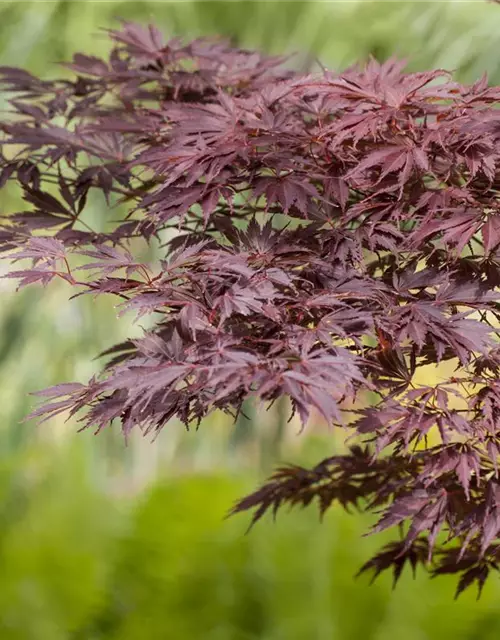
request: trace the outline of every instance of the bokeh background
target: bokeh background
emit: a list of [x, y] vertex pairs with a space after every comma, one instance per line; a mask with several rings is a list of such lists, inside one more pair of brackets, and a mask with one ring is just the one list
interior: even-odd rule
[[[470, 592], [453, 602], [455, 580], [404, 577], [394, 593], [387, 575], [370, 587], [364, 577], [354, 581], [356, 571], [383, 539], [361, 537], [369, 522], [333, 509], [320, 524], [314, 507], [262, 522], [247, 536], [248, 516], [223, 520], [233, 501], [254, 487], [277, 461], [312, 463], [331, 454], [341, 442], [340, 438], [318, 422], [299, 435], [295, 425], [286, 425], [286, 403], [265, 415], [250, 407], [235, 426], [216, 414], [190, 433], [174, 422], [153, 442], [134, 436], [126, 447], [119, 433], [78, 433], [76, 424], [56, 420], [39, 427], [22, 420], [33, 405], [28, 393], [65, 380], [86, 380], [98, 367], [93, 356], [124, 337], [141, 331], [127, 318], [118, 318], [110, 301], [83, 298], [68, 302], [69, 291], [64, 285], [15, 293], [10, 280], [0, 280], [0, 636], [1, 640], [448, 640], [492, 640], [500, 637], [500, 580], [492, 578], [478, 603]], [[48, 78], [60, 72], [55, 65], [78, 51], [100, 55], [109, 49], [100, 27], [117, 27], [117, 18], [156, 23], [168, 34], [186, 36], [215, 34], [228, 36], [235, 44], [276, 53], [297, 52], [298, 66], [317, 56], [328, 68], [341, 69], [371, 54], [381, 60], [393, 55], [408, 58], [409, 69], [447, 68], [462, 82], [474, 82], [486, 71], [492, 84], [500, 84], [500, 7], [482, 0], [427, 2], [245, 2], [109, 2], [98, 1], [18, 2], [0, 3], [0, 65], [21, 66]], [[9, 193], [0, 193], [0, 210], [9, 212], [15, 205]]]

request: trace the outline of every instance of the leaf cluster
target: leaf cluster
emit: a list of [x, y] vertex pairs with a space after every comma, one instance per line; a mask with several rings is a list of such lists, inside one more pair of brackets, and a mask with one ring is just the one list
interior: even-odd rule
[[[77, 292], [116, 296], [121, 310], [155, 317], [155, 326], [142, 337], [110, 348], [102, 374], [85, 384], [65, 384], [39, 393], [48, 401], [33, 413], [43, 419], [68, 411], [97, 432], [117, 420], [126, 436], [133, 429], [156, 433], [175, 416], [189, 426], [217, 409], [237, 415], [247, 397], [269, 405], [285, 394], [304, 424], [314, 410], [332, 424], [348, 428], [362, 444], [309, 470], [293, 467], [278, 470], [266, 485], [234, 507], [238, 511], [255, 508], [254, 520], [286, 503], [305, 505], [317, 498], [322, 512], [337, 503], [380, 513], [374, 532], [399, 525], [403, 536], [363, 566], [377, 573], [392, 566], [396, 580], [406, 562], [428, 566], [436, 574], [459, 573], [459, 592], [476, 581], [480, 588], [497, 561], [500, 524], [498, 461], [500, 442], [500, 350], [498, 338], [500, 267], [500, 90], [483, 79], [463, 87], [442, 70], [407, 74], [401, 61], [375, 62], [338, 73], [325, 70], [305, 76], [283, 67], [284, 60], [234, 48], [221, 41], [165, 42], [157, 28], [124, 23], [121, 30], [108, 32], [114, 46], [107, 60], [78, 53], [67, 66], [76, 75], [70, 80], [41, 80], [23, 70], [1, 67], [1, 87], [11, 95], [9, 115], [1, 122], [0, 185], [17, 183], [27, 208], [3, 215], [0, 248], [7, 260], [28, 265], [9, 272], [22, 286], [62, 278]], [[437, 369], [442, 362], [456, 363], [456, 372], [433, 385], [415, 382], [423, 366]], [[94, 230], [85, 216], [90, 192], [103, 194], [102, 228]], [[162, 246], [158, 264], [138, 260], [140, 242]], [[369, 390], [378, 398], [372, 407], [366, 398]]]

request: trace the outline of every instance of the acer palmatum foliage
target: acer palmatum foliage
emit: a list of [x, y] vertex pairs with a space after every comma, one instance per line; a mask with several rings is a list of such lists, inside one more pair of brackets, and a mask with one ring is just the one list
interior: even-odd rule
[[[361, 569], [393, 569], [396, 581], [405, 563], [424, 565], [435, 574], [459, 573], [458, 593], [474, 582], [480, 587], [500, 559], [500, 483], [497, 466], [500, 446], [500, 344], [498, 340], [500, 265], [500, 88], [488, 87], [485, 77], [470, 87], [457, 84], [443, 71], [407, 74], [399, 61], [303, 76], [281, 68], [281, 60], [234, 48], [218, 41], [164, 42], [158, 30], [125, 23], [120, 31], [108, 32], [114, 45], [108, 61], [79, 53], [68, 66], [75, 74], [71, 80], [46, 81], [14, 68], [1, 68], [3, 90], [12, 93], [11, 112], [2, 123], [1, 183], [18, 181], [27, 207], [4, 216], [0, 240], [5, 257], [21, 262], [9, 273], [23, 285], [62, 278], [78, 292], [107, 293], [138, 314], [156, 314], [155, 330], [108, 350], [109, 361], [101, 376], [86, 384], [64, 384], [40, 393], [48, 402], [33, 413], [45, 419], [60, 412], [82, 412], [83, 427], [103, 428], [118, 420], [125, 435], [133, 428], [156, 432], [175, 416], [187, 424], [217, 409], [237, 413], [246, 397], [270, 403], [285, 394], [304, 423], [313, 408], [331, 424], [346, 425], [359, 441], [346, 455], [332, 457], [311, 470], [283, 467], [260, 490], [238, 503], [233, 511], [255, 508], [253, 521], [284, 504], [307, 504], [317, 498], [322, 512], [335, 503], [380, 513], [375, 532], [400, 524], [401, 539], [385, 548]], [[86, 218], [86, 197], [92, 191], [102, 192], [111, 206], [102, 208], [104, 232], [91, 229]], [[138, 243], [166, 239], [161, 264], [143, 264], [136, 258]], [[422, 366], [429, 372], [445, 360], [457, 364], [454, 375], [426, 385], [415, 380]], [[372, 407], [365, 398], [370, 389], [378, 399]]]

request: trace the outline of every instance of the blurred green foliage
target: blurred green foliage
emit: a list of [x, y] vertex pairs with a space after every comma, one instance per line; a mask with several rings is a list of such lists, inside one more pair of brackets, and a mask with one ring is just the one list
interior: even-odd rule
[[[63, 285], [14, 293], [10, 281], [0, 283], [0, 636], [2, 640], [329, 640], [438, 640], [492, 640], [500, 637], [500, 616], [497, 606], [500, 584], [491, 580], [478, 604], [472, 592], [463, 595], [458, 606], [453, 601], [454, 582], [406, 575], [393, 595], [388, 575], [370, 588], [364, 577], [354, 582], [353, 575], [381, 540], [360, 537], [369, 522], [334, 510], [321, 526], [312, 510], [281, 516], [276, 524], [266, 521], [245, 537], [246, 517], [222, 520], [234, 500], [255, 486], [259, 478], [249, 469], [268, 468], [277, 457], [314, 462], [330, 453], [339, 439], [331, 434], [298, 436], [284, 429], [285, 407], [263, 416], [253, 410], [234, 427], [219, 415], [205, 422], [198, 433], [186, 433], [180, 425], [169, 426], [154, 445], [136, 435], [126, 449], [119, 433], [77, 434], [75, 425], [53, 422], [37, 429], [30, 423], [19, 423], [29, 410], [28, 392], [65, 380], [88, 378], [99, 366], [92, 359], [99, 351], [140, 330], [128, 317], [118, 319], [111, 300], [82, 298], [68, 302], [69, 290]], [[317, 55], [328, 67], [340, 69], [371, 54], [383, 60], [393, 54], [409, 58], [410, 69], [441, 67], [456, 70], [456, 78], [470, 83], [487, 71], [493, 83], [500, 84], [498, 45], [500, 7], [478, 0], [467, 2], [287, 2], [104, 2], [45, 1], [0, 3], [0, 64], [21, 66], [48, 77], [62, 72], [53, 63], [67, 59], [77, 50], [104, 56], [109, 46], [99, 29], [117, 27], [116, 17], [159, 24], [167, 33], [188, 36], [221, 34], [240, 45], [280, 53], [299, 51], [294, 64], [307, 66]], [[10, 211], [13, 201], [1, 194], [0, 208]], [[96, 203], [92, 214], [98, 217], [100, 204]]]
[[0, 31], [2, 44], [1, 59], [25, 65], [37, 72], [50, 73], [48, 63], [62, 59], [79, 49], [101, 54], [107, 50], [106, 38], [96, 35], [100, 28], [114, 28], [117, 18], [156, 23], [168, 33], [187, 36], [222, 35], [243, 46], [256, 47], [275, 53], [297, 51], [318, 56], [328, 65], [343, 67], [372, 54], [379, 58], [395, 55], [409, 57], [413, 68], [443, 67], [455, 70], [462, 81], [472, 81], [487, 71], [494, 82], [499, 82], [500, 62], [497, 52], [500, 13], [495, 5], [482, 0], [428, 2], [421, 0], [402, 2], [355, 0], [316, 2], [307, 0], [227, 1], [184, 0], [157, 2], [108, 1], [76, 2], [72, 0], [19, 2], [2, 2]]
[[4, 640], [305, 640], [400, 640], [494, 640], [500, 636], [500, 618], [498, 614], [499, 583], [492, 581], [486, 585], [482, 599], [476, 604], [473, 592], [464, 594], [458, 604], [453, 601], [454, 580], [431, 581], [427, 576], [405, 574], [392, 594], [389, 575], [369, 586], [367, 577], [353, 578], [360, 565], [378, 545], [380, 536], [361, 538], [367, 521], [333, 510], [319, 526], [316, 510], [309, 509], [261, 522], [245, 537], [246, 517], [223, 518], [230, 504], [256, 483], [255, 475], [214, 472], [160, 477], [152, 486], [136, 495], [104, 494], [90, 471], [79, 444], [60, 447], [27, 447], [21, 456], [0, 467], [1, 506], [0, 551], [0, 637]]

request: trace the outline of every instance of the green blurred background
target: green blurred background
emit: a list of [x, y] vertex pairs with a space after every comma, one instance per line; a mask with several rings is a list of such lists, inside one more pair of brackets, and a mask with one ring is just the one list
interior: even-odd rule
[[[384, 539], [361, 537], [368, 521], [333, 510], [320, 525], [315, 509], [280, 516], [275, 524], [266, 520], [246, 536], [247, 516], [223, 520], [233, 501], [254, 487], [276, 461], [312, 463], [331, 454], [342, 441], [318, 422], [298, 436], [296, 424], [286, 425], [286, 403], [268, 414], [257, 414], [251, 406], [236, 426], [216, 414], [191, 433], [173, 422], [153, 444], [136, 434], [127, 448], [118, 432], [76, 434], [76, 424], [53, 421], [40, 427], [21, 421], [32, 405], [29, 392], [66, 380], [85, 380], [99, 367], [92, 357], [123, 337], [141, 332], [128, 318], [118, 318], [110, 300], [78, 299], [69, 303], [65, 285], [14, 293], [10, 280], [0, 280], [0, 635], [1, 640], [397, 640], [492, 640], [500, 637], [500, 582], [491, 580], [478, 604], [473, 593], [464, 594], [458, 604], [453, 602], [455, 580], [404, 577], [394, 593], [387, 575], [370, 587], [364, 577], [354, 581], [355, 572]], [[500, 7], [480, 0], [465, 2], [183, 2], [4, 2], [0, 4], [0, 64], [22, 66], [49, 78], [59, 72], [53, 63], [67, 59], [76, 51], [105, 55], [109, 45], [98, 28], [117, 26], [116, 17], [155, 23], [172, 35], [224, 34], [237, 44], [277, 53], [298, 52], [298, 66], [317, 56], [331, 69], [340, 69], [373, 53], [380, 60], [395, 54], [409, 59], [409, 69], [448, 68], [463, 82], [472, 82], [488, 71], [491, 83], [500, 84]], [[11, 211], [14, 204], [5, 193], [0, 195], [1, 211]]]

